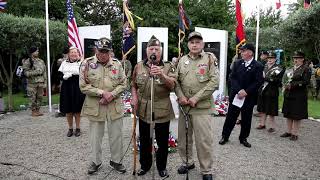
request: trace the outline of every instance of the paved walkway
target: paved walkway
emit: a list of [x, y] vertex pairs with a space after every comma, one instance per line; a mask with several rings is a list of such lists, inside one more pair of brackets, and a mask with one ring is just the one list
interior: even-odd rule
[[[81, 122], [82, 134], [80, 137], [66, 137], [67, 125], [65, 118], [55, 118], [53, 114], [46, 113], [43, 117], [33, 118], [29, 116], [30, 111], [22, 111], [0, 117], [0, 179], [82, 179], [87, 179], [98, 180], [102, 179], [123, 180], [137, 179], [150, 180], [152, 176], [151, 172], [142, 177], [136, 177], [132, 176], [132, 148], [131, 146], [123, 160], [123, 164], [127, 167], [128, 172], [124, 174], [120, 174], [114, 171], [108, 166], [109, 158], [109, 147], [107, 139], [107, 132], [103, 142], [103, 153], [104, 159], [102, 168], [96, 175], [90, 176], [87, 175], [88, 156], [90, 149], [88, 142], [88, 122], [84, 117]], [[315, 121], [307, 120], [303, 121], [301, 129], [301, 134], [298, 141], [294, 142], [287, 139], [280, 138], [279, 135], [285, 131], [285, 121], [282, 117], [277, 118], [278, 127], [276, 132], [271, 134], [265, 130], [259, 131], [253, 128], [248, 142], [252, 143], [252, 148], [248, 149], [240, 145], [237, 137], [239, 134], [239, 126], [236, 127], [230, 138], [230, 143], [223, 146], [217, 145], [219, 140], [224, 120], [224, 117], [215, 117], [213, 123], [215, 128], [213, 133], [214, 137], [214, 177], [221, 180], [230, 179], [320, 179], [320, 123]], [[176, 180], [185, 179], [184, 175], [178, 175], [176, 171], [180, 164], [178, 152], [169, 154], [167, 170], [168, 169], [170, 176], [168, 179]], [[124, 122], [124, 144], [125, 148], [128, 146], [131, 134], [132, 124], [130, 118], [126, 118]], [[198, 161], [195, 169], [190, 171], [189, 180], [201, 180], [201, 178]], [[177, 134], [177, 120], [172, 120], [171, 127], [173, 134]], [[257, 126], [257, 119], [254, 117], [252, 127]], [[156, 170], [156, 179], [160, 179]], [[196, 152], [194, 149], [194, 154], [196, 157]]]

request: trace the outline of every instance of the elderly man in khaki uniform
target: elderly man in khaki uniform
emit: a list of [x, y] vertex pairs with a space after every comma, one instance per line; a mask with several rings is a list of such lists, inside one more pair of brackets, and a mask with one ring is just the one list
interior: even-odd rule
[[37, 47], [34, 46], [29, 49], [30, 56], [27, 60], [23, 61], [23, 72], [27, 79], [27, 90], [31, 100], [31, 106], [32, 112], [31, 116], [35, 117], [37, 116], [41, 116], [44, 114], [39, 112], [42, 101], [43, 92], [47, 82], [46, 68], [45, 64], [43, 60], [39, 58], [39, 51]]
[[204, 44], [202, 36], [199, 32], [191, 32], [188, 38], [188, 47], [190, 51], [187, 55], [183, 56], [179, 61], [176, 72], [177, 76], [177, 84], [175, 90], [179, 104], [183, 107], [185, 112], [189, 115], [190, 119], [188, 123], [188, 164], [186, 157], [186, 125], [185, 118], [180, 111], [178, 127], [179, 150], [179, 154], [184, 164], [178, 168], [178, 174], [186, 174], [191, 169], [195, 168], [192, 152], [193, 141], [192, 137], [194, 133], [197, 154], [200, 165], [200, 169], [203, 176], [203, 180], [212, 180], [213, 152], [213, 120], [211, 116], [213, 107], [214, 107], [213, 102], [212, 94], [218, 86], [219, 75], [217, 65], [217, 58], [211, 53], [203, 52]]
[[121, 163], [121, 160], [123, 156], [123, 140], [122, 135], [123, 119], [122, 121], [123, 113], [120, 95], [126, 87], [126, 79], [123, 70], [119, 61], [115, 61], [110, 58], [111, 42], [108, 38], [101, 38], [96, 44], [98, 50], [96, 56], [84, 60], [81, 65], [80, 76], [80, 89], [86, 96], [83, 106], [82, 114], [88, 117], [89, 121], [89, 139], [91, 146], [91, 162], [88, 171], [88, 175], [97, 172], [102, 162], [101, 158], [102, 154], [101, 145], [105, 127], [105, 121], [107, 121], [108, 133], [111, 156], [110, 166], [119, 172], [123, 173], [127, 171]]
[[156, 37], [152, 36], [147, 45], [147, 60], [141, 61], [135, 66], [132, 78], [132, 102], [139, 118], [140, 151], [140, 159], [141, 169], [137, 172], [138, 176], [141, 176], [147, 173], [150, 169], [153, 163], [151, 150], [153, 145], [150, 134], [151, 114], [151, 76], [154, 76], [154, 80], [153, 89], [154, 87], [153, 107], [154, 121], [155, 125], [154, 127], [155, 137], [158, 147], [156, 154], [156, 163], [159, 175], [162, 177], [169, 177], [168, 173], [166, 169], [168, 152], [168, 144], [170, 120], [174, 118], [174, 114], [169, 96], [175, 85], [175, 73], [174, 75], [175, 68], [173, 64], [169, 62], [164, 62], [161, 60], [162, 54], [162, 49], [160, 41]]

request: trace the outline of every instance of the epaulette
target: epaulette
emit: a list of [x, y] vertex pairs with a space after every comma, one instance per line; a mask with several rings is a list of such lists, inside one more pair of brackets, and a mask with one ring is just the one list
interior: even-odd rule
[[205, 52], [208, 56], [210, 61], [213, 60], [213, 62], [214, 66], [218, 66], [218, 60], [214, 54], [215, 53], [209, 52]]
[[112, 61], [114, 61], [120, 64], [122, 63], [118, 60], [120, 59], [112, 58]]
[[166, 61], [163, 63], [170, 64], [172, 66], [174, 66], [174, 64], [170, 61]]

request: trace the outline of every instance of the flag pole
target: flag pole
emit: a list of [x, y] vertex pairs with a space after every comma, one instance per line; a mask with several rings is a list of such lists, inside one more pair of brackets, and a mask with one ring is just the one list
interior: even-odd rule
[[48, 81], [47, 88], [47, 93], [49, 104], [49, 110], [50, 114], [52, 112], [51, 99], [51, 76], [50, 59], [50, 55], [49, 34], [49, 17], [48, 4], [48, 0], [45, 0], [46, 16], [46, 38], [47, 54], [47, 77]]
[[257, 22], [256, 37], [256, 45], [255, 56], [255, 60], [258, 60], [258, 53], [259, 39], [259, 34], [260, 26], [259, 28], [260, 24], [260, 4], [257, 0], [258, 4], [258, 9], [257, 18]]

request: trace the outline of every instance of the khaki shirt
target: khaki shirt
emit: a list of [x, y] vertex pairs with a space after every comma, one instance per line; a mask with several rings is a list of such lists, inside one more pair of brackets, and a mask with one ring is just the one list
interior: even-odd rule
[[[82, 114], [88, 116], [90, 120], [97, 121], [105, 121], [107, 113], [109, 114], [112, 120], [120, 119], [123, 115], [121, 94], [124, 90], [126, 86], [127, 81], [122, 67], [120, 62], [111, 60], [105, 65], [101, 64], [98, 60], [96, 56], [84, 60], [81, 64], [80, 69], [80, 78], [79, 83], [81, 92], [87, 94], [83, 105]], [[114, 97], [113, 101], [106, 105], [100, 105], [99, 102], [101, 98], [104, 91], [110, 91]]]
[[46, 70], [46, 66], [43, 60], [38, 58], [32, 59], [33, 63], [33, 66], [31, 67], [30, 68], [31, 64], [30, 58], [24, 61], [23, 62], [23, 71], [28, 80], [28, 84], [41, 84], [45, 86], [46, 85], [47, 77]]
[[[138, 99], [138, 107], [137, 114], [140, 119], [146, 122], [150, 123], [151, 115], [151, 86], [150, 69], [146, 63], [146, 61], [140, 61], [135, 67], [132, 78], [132, 86], [137, 89]], [[170, 92], [173, 90], [166, 86], [162, 79], [156, 76], [154, 79], [154, 109], [153, 109], [155, 121], [157, 123], [162, 123], [167, 122], [174, 118], [174, 115], [170, 99]], [[175, 79], [175, 69], [174, 65], [169, 62], [164, 62], [166, 63], [160, 62], [162, 63], [158, 66], [163, 69], [164, 74]]]
[[198, 101], [195, 107], [190, 109], [190, 114], [202, 114], [204, 113], [209, 114], [213, 113], [213, 100], [212, 95], [215, 89], [217, 89], [219, 84], [219, 74], [217, 66], [217, 58], [211, 53], [202, 52], [198, 57], [192, 58], [189, 54], [182, 57], [179, 61], [176, 72], [177, 80], [175, 91], [178, 98], [185, 96], [185, 97], [190, 98], [195, 97]]

